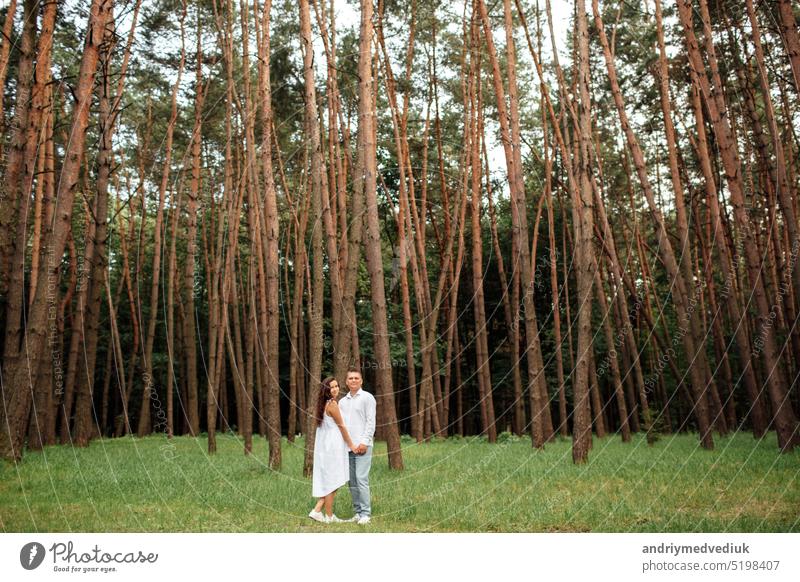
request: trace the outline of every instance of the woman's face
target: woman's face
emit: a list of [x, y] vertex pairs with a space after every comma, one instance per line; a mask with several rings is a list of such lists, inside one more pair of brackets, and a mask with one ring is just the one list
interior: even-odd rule
[[330, 382], [330, 387], [331, 397], [335, 399], [338, 395], [339, 391], [339, 386], [337, 381], [335, 380], [334, 380]]

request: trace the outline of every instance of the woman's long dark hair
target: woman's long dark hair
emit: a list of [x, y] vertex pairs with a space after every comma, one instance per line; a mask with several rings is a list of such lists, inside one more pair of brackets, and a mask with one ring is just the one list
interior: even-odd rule
[[320, 385], [317, 402], [315, 418], [318, 426], [322, 424], [325, 407], [328, 401], [332, 399], [330, 383], [336, 379], [333, 377], [326, 377]]

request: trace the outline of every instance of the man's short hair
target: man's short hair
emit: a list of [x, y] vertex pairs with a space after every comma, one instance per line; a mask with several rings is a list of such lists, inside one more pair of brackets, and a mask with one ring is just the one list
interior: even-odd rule
[[352, 373], [356, 373], [360, 376], [362, 376], [360, 369], [354, 366], [352, 366], [347, 369], [346, 375], [348, 376]]

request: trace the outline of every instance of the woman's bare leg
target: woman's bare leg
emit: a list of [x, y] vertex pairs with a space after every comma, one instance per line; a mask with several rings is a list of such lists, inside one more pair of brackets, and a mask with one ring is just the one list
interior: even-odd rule
[[336, 492], [335, 491], [324, 497], [325, 514], [329, 517], [333, 514], [333, 508], [334, 500]]
[[313, 511], [316, 512], [320, 512], [324, 504], [325, 499], [324, 497], [320, 497], [317, 501], [316, 505], [314, 507]]

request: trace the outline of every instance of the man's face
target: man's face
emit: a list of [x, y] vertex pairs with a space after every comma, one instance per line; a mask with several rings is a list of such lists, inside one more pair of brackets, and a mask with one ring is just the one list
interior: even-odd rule
[[357, 372], [349, 372], [347, 375], [346, 381], [349, 391], [353, 393], [357, 392], [361, 387], [363, 380], [361, 374]]

